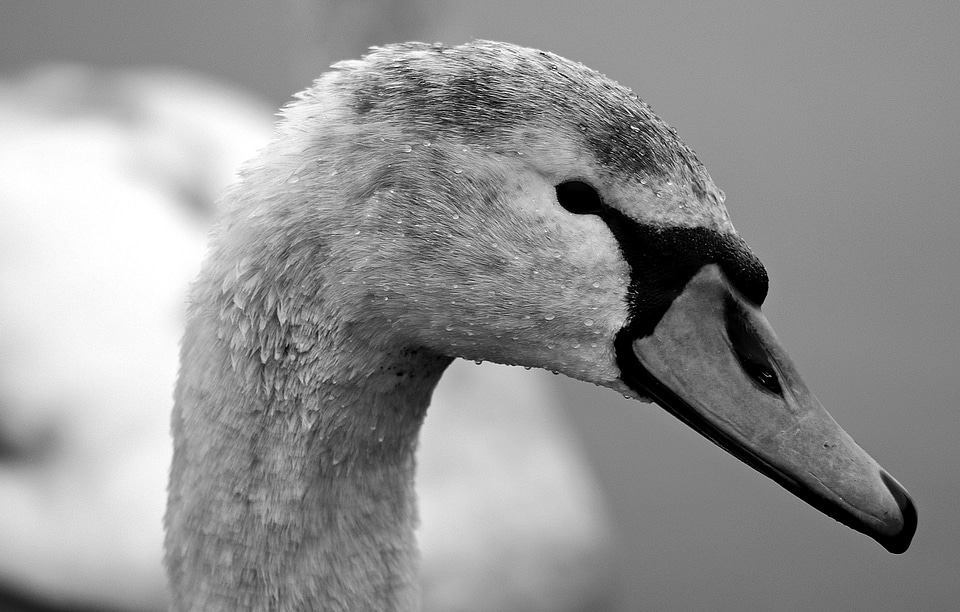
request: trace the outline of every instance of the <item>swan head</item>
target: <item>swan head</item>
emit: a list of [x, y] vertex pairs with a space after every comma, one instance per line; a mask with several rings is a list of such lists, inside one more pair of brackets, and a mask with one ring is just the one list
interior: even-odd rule
[[[365, 59], [340, 63], [288, 107], [267, 154], [271, 163], [252, 162], [220, 230], [223, 244], [257, 245], [258, 251], [220, 261], [240, 261], [232, 275], [238, 305], [256, 298], [251, 274], [279, 278], [297, 269], [295, 294], [305, 301], [318, 294], [337, 314], [337, 322], [315, 321], [322, 333], [395, 351], [426, 351], [438, 355], [545, 368], [657, 403], [708, 438], [839, 522], [871, 536], [892, 552], [906, 551], [916, 527], [916, 511], [908, 493], [843, 431], [808, 390], [760, 310], [768, 289], [766, 270], [732, 226], [721, 193], [693, 152], [632, 91], [581, 65], [549, 53], [493, 42], [480, 41], [457, 47], [414, 43], [374, 49]], [[281, 323], [305, 311], [295, 303], [279, 306]], [[283, 253], [265, 263], [262, 252]]]

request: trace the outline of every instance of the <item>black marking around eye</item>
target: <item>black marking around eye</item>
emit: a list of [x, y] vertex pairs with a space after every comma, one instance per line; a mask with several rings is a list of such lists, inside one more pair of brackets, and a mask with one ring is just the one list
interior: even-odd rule
[[647, 336], [652, 332], [664, 314], [692, 277], [704, 266], [712, 263], [720, 266], [728, 280], [746, 298], [759, 306], [765, 299], [768, 288], [768, 278], [764, 267], [740, 237], [703, 227], [659, 227], [640, 224], [614, 208], [606, 207], [599, 215], [612, 231], [631, 270], [631, 279], [628, 297], [630, 319], [625, 330], [632, 338]]
[[[768, 279], [765, 269], [743, 240], [737, 236], [702, 227], [659, 227], [640, 224], [616, 209], [606, 206], [599, 215], [612, 231], [630, 268], [631, 278], [628, 294], [628, 322], [617, 334], [614, 341], [615, 353], [622, 380], [642, 397], [653, 399], [699, 431], [725, 448], [718, 438], [696, 422], [696, 413], [687, 414], [680, 399], [641, 365], [633, 351], [633, 342], [652, 333], [673, 302], [696, 273], [706, 265], [715, 264], [719, 266], [730, 283], [748, 300], [759, 306], [765, 299], [768, 288]], [[756, 371], [757, 376], [765, 376], [762, 372]]]

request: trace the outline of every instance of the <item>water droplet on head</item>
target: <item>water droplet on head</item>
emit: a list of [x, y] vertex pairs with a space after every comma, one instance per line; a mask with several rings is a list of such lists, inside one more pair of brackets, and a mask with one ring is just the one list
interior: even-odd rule
[[428, 147], [431, 146], [431, 142], [428, 140], [424, 140], [423, 139], [422, 144], [424, 147]]
[[646, 185], [647, 183], [646, 179], [642, 178], [641, 177], [639, 181], [641, 185]]
[[662, 191], [657, 190], [655, 193], [655, 196], [658, 198], [662, 197]]
[[554, 320], [555, 316], [556, 315], [550, 314], [546, 315], [545, 315], [544, 319], [548, 321], [550, 321]]
[[594, 323], [595, 322], [591, 319], [585, 319], [584, 321], [584, 325], [589, 327], [593, 325]]
[[292, 173], [288, 178], [286, 182], [289, 183], [295, 183], [299, 182], [300, 178], [299, 174], [295, 173]]
[[409, 145], [404, 145], [402, 148], [403, 151], [408, 153], [412, 151], [412, 147]]
[[634, 124], [630, 124], [630, 129], [635, 132], [639, 132], [640, 131], [640, 127]]
[[460, 174], [464, 171], [463, 170], [461, 167], [457, 166], [453, 168], [453, 172], [456, 174]]
[[595, 289], [600, 287], [600, 283], [599, 281], [595, 281], [592, 283], [592, 287], [595, 288]]

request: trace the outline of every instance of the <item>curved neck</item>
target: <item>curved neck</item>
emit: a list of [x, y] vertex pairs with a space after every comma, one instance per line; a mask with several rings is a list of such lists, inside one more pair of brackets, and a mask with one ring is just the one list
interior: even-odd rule
[[345, 341], [293, 324], [278, 326], [272, 344], [287, 347], [269, 356], [237, 340], [232, 318], [200, 303], [191, 320], [184, 344], [173, 421], [175, 445], [167, 518], [167, 560], [175, 610], [304, 609], [343, 610], [408, 610], [417, 607], [417, 555], [413, 532], [415, 526], [414, 453], [418, 433], [431, 393], [450, 359], [425, 352], [373, 350], [368, 346], [343, 347]]

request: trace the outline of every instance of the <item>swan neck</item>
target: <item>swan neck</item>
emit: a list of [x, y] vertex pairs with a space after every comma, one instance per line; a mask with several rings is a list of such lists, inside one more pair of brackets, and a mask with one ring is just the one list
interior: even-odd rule
[[168, 511], [167, 561], [176, 610], [301, 609], [348, 610], [411, 610], [417, 607], [417, 555], [413, 531], [417, 521], [414, 488], [414, 454], [419, 430], [431, 393], [449, 359], [426, 353], [340, 346], [335, 334], [313, 334], [318, 343], [297, 353], [297, 358], [263, 359], [262, 353], [232, 341], [223, 319], [209, 316], [210, 309], [200, 309], [187, 328], [173, 422], [175, 445]]

